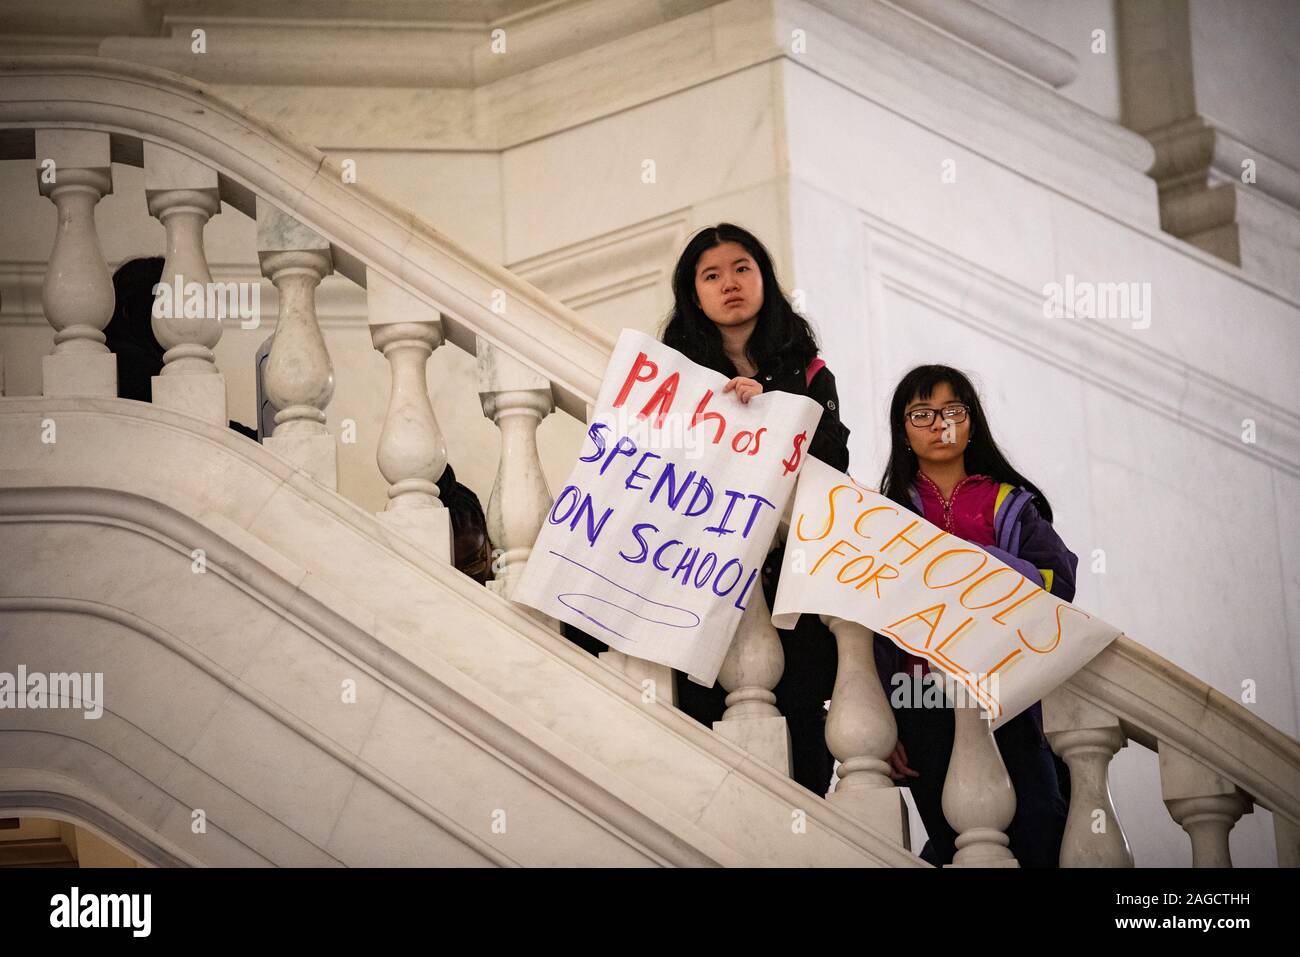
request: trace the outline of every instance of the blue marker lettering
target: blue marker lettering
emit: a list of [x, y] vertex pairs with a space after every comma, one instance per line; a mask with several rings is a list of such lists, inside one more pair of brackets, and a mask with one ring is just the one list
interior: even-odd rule
[[720, 522], [715, 526], [705, 528], [704, 531], [709, 532], [715, 532], [720, 536], [733, 533], [736, 529], [730, 529], [726, 528], [727, 522], [737, 501], [747, 497], [745, 493], [732, 490], [727, 490], [723, 493], [730, 498], [723, 516]]
[[695, 469], [690, 471], [681, 486], [676, 485], [676, 472], [674, 463], [666, 462], [662, 473], [649, 498], [650, 502], [655, 502], [661, 488], [666, 484], [669, 488], [667, 503], [670, 510], [674, 512], [696, 475]]
[[646, 486], [633, 486], [633, 480], [637, 478], [649, 478], [650, 476], [641, 470], [647, 459], [653, 458], [656, 459], [663, 458], [659, 454], [651, 452], [644, 452], [637, 464], [625, 481], [625, 488], [631, 490], [642, 490]]
[[594, 511], [590, 494], [586, 495], [572, 520], [571, 529], [575, 531], [579, 520], [585, 512], [587, 520], [587, 526], [586, 535], [588, 539], [589, 546], [593, 546], [596, 540], [613, 511], [612, 507], [606, 509], [599, 521], [595, 521]]
[[654, 553], [653, 562], [654, 566], [660, 570], [665, 571], [669, 570], [668, 566], [660, 562], [660, 558], [664, 551], [673, 545], [680, 545], [684, 543], [679, 540], [672, 539], [659, 546]]
[[759, 569], [756, 568], [750, 572], [750, 576], [736, 601], [735, 600], [734, 606], [742, 611], [746, 609], [746, 604], [742, 604], [746, 599], [752, 585]]
[[582, 462], [592, 462], [598, 460], [604, 453], [606, 448], [606, 444], [601, 432], [603, 430], [608, 430], [609, 426], [602, 422], [593, 422], [589, 428], [588, 435], [596, 447], [595, 451], [589, 455], [579, 457]]
[[638, 449], [630, 437], [625, 436], [620, 438], [616, 444], [610, 451], [600, 469], [599, 474], [603, 475], [610, 466], [614, 458], [619, 455], [633, 456]]
[[639, 564], [645, 561], [649, 550], [648, 545], [642, 535], [642, 531], [648, 528], [655, 532], [659, 530], [656, 526], [651, 523], [636, 523], [631, 530], [632, 535], [635, 537], [641, 549], [638, 555], [634, 556], [630, 556], [624, 552], [619, 552], [620, 556], [630, 563]]
[[688, 583], [693, 566], [699, 552], [699, 547], [693, 547], [687, 549], [683, 557], [678, 563], [676, 567], [669, 578], [676, 579], [677, 573], [684, 570], [684, 575], [681, 583], [685, 584]]
[[709, 551], [705, 556], [696, 570], [694, 578], [694, 584], [697, 589], [702, 587], [707, 583], [709, 578], [717, 564], [717, 556], [715, 552]]
[[[723, 565], [712, 585], [712, 589], [717, 596], [724, 597], [735, 587], [743, 573], [743, 567], [738, 559], [732, 559]], [[732, 581], [727, 587], [720, 590], [719, 587], [723, 577], [733, 565], [735, 568], [735, 576]]]
[[774, 508], [773, 503], [759, 495], [751, 493], [748, 497], [755, 500], [754, 506], [741, 538], [746, 538], [750, 532], [760, 510], [763, 505]]
[[[565, 487], [556, 499], [549, 516], [549, 524], [560, 524], [567, 520], [572, 513], [580, 498], [580, 491], [576, 486], [570, 485]], [[557, 515], [561, 505], [571, 492], [573, 501], [563, 515]]]
[[[714, 492], [711, 485], [704, 476], [700, 474], [696, 489], [687, 508], [682, 514], [686, 517], [696, 517], [708, 511], [714, 501]], [[697, 511], [692, 511], [702, 492], [708, 496], [703, 507]]]

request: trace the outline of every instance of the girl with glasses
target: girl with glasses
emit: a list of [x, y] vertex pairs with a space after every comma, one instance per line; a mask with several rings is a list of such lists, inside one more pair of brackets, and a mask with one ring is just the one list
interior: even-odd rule
[[[995, 442], [974, 386], [962, 372], [944, 365], [926, 365], [911, 370], [897, 385], [890, 405], [891, 451], [881, 483], [881, 493], [950, 533], [981, 547], [1035, 583], [1068, 602], [1074, 598], [1077, 557], [1067, 549], [1051, 525], [1052, 509], [1041, 490], [1012, 467]], [[923, 695], [923, 683], [940, 677], [929, 673], [928, 663], [879, 636], [875, 638], [876, 663], [897, 717], [899, 741], [889, 760], [895, 779], [909, 786], [929, 837], [921, 857], [936, 866], [951, 863], [956, 835], [944, 816], [940, 803], [955, 731], [951, 707], [925, 707], [937, 697]], [[1016, 793], [1016, 813], [1008, 829], [1010, 849], [1023, 867], [1056, 867], [1067, 813], [1068, 769], [1053, 754], [1042, 731], [1041, 703], [1037, 703], [995, 731], [995, 738]]]

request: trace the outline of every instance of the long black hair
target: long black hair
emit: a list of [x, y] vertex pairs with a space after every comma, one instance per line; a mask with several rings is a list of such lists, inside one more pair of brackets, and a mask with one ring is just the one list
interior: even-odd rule
[[908, 448], [904, 412], [914, 396], [926, 401], [940, 384], [947, 383], [960, 402], [968, 407], [971, 438], [964, 455], [966, 473], [986, 475], [999, 482], [1022, 487], [1032, 493], [1034, 504], [1044, 519], [1052, 522], [1052, 509], [1043, 492], [1014, 468], [1000, 450], [994, 440], [976, 390], [968, 377], [957, 369], [944, 365], [923, 365], [913, 369], [904, 376], [894, 391], [889, 410], [889, 421], [891, 441], [890, 457], [881, 480], [881, 494], [910, 509], [914, 508], [909, 491], [918, 474], [919, 464], [915, 453]]
[[150, 403], [152, 396], [152, 377], [161, 374], [164, 364], [164, 351], [152, 331], [152, 312], [154, 301], [154, 288], [161, 280], [165, 260], [161, 257], [142, 257], [126, 261], [112, 274], [115, 302], [113, 315], [103, 330], [106, 345], [116, 356], [119, 397]]
[[156, 352], [161, 363], [163, 351], [152, 330], [152, 312], [155, 298], [154, 287], [160, 282], [165, 261], [162, 256], [132, 258], [122, 263], [112, 276], [115, 299], [114, 311], [103, 331], [109, 343], [132, 343], [147, 351]]
[[747, 354], [757, 369], [766, 369], [779, 365], [804, 369], [815, 359], [818, 351], [817, 339], [809, 323], [794, 310], [778, 283], [768, 251], [752, 233], [731, 223], [721, 223], [701, 230], [691, 238], [678, 260], [673, 275], [674, 306], [665, 321], [660, 339], [695, 362], [732, 378], [739, 373], [725, 353], [721, 333], [696, 302], [695, 275], [699, 260], [706, 251], [727, 242], [734, 242], [744, 247], [757, 266], [762, 280], [764, 301], [747, 345]]

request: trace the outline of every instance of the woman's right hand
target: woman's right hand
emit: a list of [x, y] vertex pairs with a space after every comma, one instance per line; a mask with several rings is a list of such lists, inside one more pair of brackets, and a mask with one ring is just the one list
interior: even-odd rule
[[887, 759], [891, 770], [891, 778], [896, 781], [902, 781], [909, 777], [913, 778], [920, 777], [919, 773], [909, 767], [905, 749], [901, 741], [898, 741]]
[[747, 404], [751, 398], [764, 392], [762, 384], [751, 378], [743, 376], [737, 376], [728, 381], [722, 390], [724, 394], [734, 389], [741, 402]]

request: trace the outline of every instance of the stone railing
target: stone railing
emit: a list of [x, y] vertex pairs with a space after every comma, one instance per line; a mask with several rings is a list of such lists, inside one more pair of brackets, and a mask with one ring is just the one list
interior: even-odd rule
[[[94, 224], [96, 202], [112, 189], [112, 163], [143, 167], [147, 208], [165, 227], [168, 242], [163, 281], [208, 282], [203, 227], [222, 201], [256, 221], [260, 269], [279, 291], [277, 330], [265, 374], [266, 392], [279, 411], [267, 447], [329, 488], [337, 485], [336, 445], [324, 419], [333, 388], [333, 366], [316, 318], [316, 288], [333, 271], [365, 288], [372, 342], [389, 362], [392, 390], [376, 457], [390, 496], [380, 519], [442, 561], [450, 558], [449, 523], [435, 484], [447, 462], [447, 448], [427, 395], [426, 361], [446, 341], [477, 356], [482, 410], [500, 430], [500, 465], [487, 508], [489, 532], [497, 551], [491, 590], [508, 598], [551, 503], [538, 454], [537, 425], [554, 410], [585, 420], [613, 345], [607, 335], [504, 269], [482, 260], [360, 184], [346, 182], [339, 167], [174, 74], [96, 57], [40, 57], [0, 60], [0, 158], [29, 161], [59, 223], [41, 298], [56, 344], [43, 361], [43, 395], [116, 397], [116, 365], [102, 332], [113, 312], [113, 290]], [[1195, 864], [1226, 864], [1228, 830], [1253, 801], [1274, 811], [1281, 864], [1295, 865], [1300, 848], [1300, 744], [1124, 637], [1047, 700], [1047, 733], [1071, 768], [1074, 784], [1063, 865], [1131, 866], [1132, 857], [1110, 800], [1106, 772], [1110, 758], [1129, 738], [1159, 751], [1163, 797], [1172, 815], [1191, 835]], [[869, 631], [851, 622], [827, 619], [839, 647], [839, 670], [827, 726], [828, 745], [840, 763], [830, 801], [898, 843], [906, 842], [906, 814], [885, 761], [897, 740], [894, 719], [876, 673]], [[957, 865], [1015, 865], [1005, 833], [1016, 799], [987, 724], [972, 709], [957, 709], [956, 742], [943, 804], [958, 834]], [[715, 730], [788, 774], [788, 734], [772, 693], [783, 671], [782, 647], [759, 596], [744, 619], [720, 674], [729, 707]], [[153, 320], [166, 365], [153, 381], [153, 402], [209, 422], [226, 423], [226, 386], [212, 352], [221, 334], [220, 319], [179, 313]], [[636, 680], [647, 674], [671, 689], [668, 671], [610, 652], [606, 661]]]

